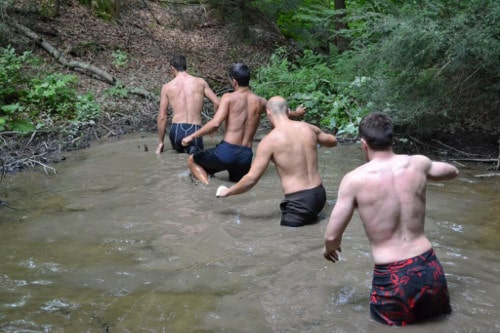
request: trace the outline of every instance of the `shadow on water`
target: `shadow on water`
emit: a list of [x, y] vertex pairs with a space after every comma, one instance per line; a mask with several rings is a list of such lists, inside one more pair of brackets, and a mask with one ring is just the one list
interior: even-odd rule
[[[373, 264], [364, 231], [356, 215], [346, 231], [343, 242], [342, 260], [333, 266], [321, 257], [323, 232], [335, 200], [341, 176], [363, 162], [360, 149], [355, 145], [320, 150], [319, 165], [329, 200], [317, 224], [297, 229], [280, 226], [279, 204], [283, 197], [275, 170], [271, 166], [252, 192], [224, 199], [214, 197], [218, 185], [229, 185], [226, 173], [217, 174], [208, 186], [193, 183], [187, 170], [186, 156], [170, 150], [159, 156], [143, 149], [144, 145], [154, 147], [156, 136], [132, 136], [102, 144], [74, 153], [63, 163], [57, 166], [58, 175], [47, 175], [37, 171], [8, 175], [0, 185], [0, 198], [10, 206], [0, 206], [0, 250], [2, 257], [0, 276], [0, 332], [370, 332], [384, 332], [387, 328], [370, 319], [368, 304]], [[498, 277], [500, 272], [499, 245], [500, 223], [499, 180], [473, 178], [475, 169], [466, 169], [456, 180], [429, 184], [427, 197], [428, 205], [426, 231], [444, 267], [447, 276], [454, 313], [443, 320], [412, 327], [410, 332], [487, 332], [500, 330]], [[215, 140], [208, 139], [205, 146], [215, 145]]]

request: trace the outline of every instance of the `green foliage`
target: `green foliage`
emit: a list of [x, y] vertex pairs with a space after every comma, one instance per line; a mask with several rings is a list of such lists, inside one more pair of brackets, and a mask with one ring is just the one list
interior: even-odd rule
[[117, 82], [113, 87], [104, 91], [104, 93], [110, 96], [114, 97], [125, 98], [128, 96], [129, 92], [129, 91], [121, 82]]
[[[498, 99], [500, 95], [500, 45], [499, 41], [500, 2], [495, 0], [476, 0], [466, 1], [452, 0], [430, 1], [378, 0], [346, 0], [345, 21], [349, 29], [337, 30], [333, 2], [317, 0], [292, 0], [280, 1], [267, 0], [259, 2], [259, 7], [267, 14], [274, 18], [284, 35], [298, 42], [299, 51], [310, 50], [324, 54], [329, 53], [329, 58], [321, 63], [329, 70], [307, 64], [295, 69], [298, 60], [294, 59], [289, 63], [272, 59], [272, 63], [259, 74], [268, 76], [266, 90], [295, 96], [290, 91], [296, 90], [311, 105], [309, 110], [323, 125], [336, 118], [336, 107], [328, 109], [321, 104], [333, 105], [334, 99], [340, 106], [347, 102], [338, 96], [350, 96], [347, 100], [351, 107], [339, 107], [344, 110], [361, 109], [360, 115], [367, 110], [384, 110], [392, 114], [396, 124], [411, 132], [422, 135], [444, 129], [451, 131], [462, 128], [473, 113], [485, 112], [492, 119], [497, 119]], [[339, 35], [350, 42], [350, 49], [340, 54], [332, 44]], [[331, 83], [332, 90], [324, 90], [320, 86], [325, 80]], [[363, 85], [341, 84], [360, 80], [356, 78], [363, 78]], [[286, 89], [275, 84], [271, 86], [269, 82], [287, 82]], [[318, 76], [307, 74], [306, 68], [317, 70]], [[331, 121], [331, 127], [348, 127]], [[296, 82], [308, 80], [310, 86]]]
[[334, 81], [335, 74], [328, 62], [328, 58], [315, 54], [310, 51], [305, 51], [301, 57], [297, 57], [293, 63], [288, 60], [284, 49], [279, 49], [271, 58], [269, 65], [261, 68], [257, 75], [257, 83], [252, 86], [256, 93], [266, 98], [278, 95], [285, 97], [292, 109], [301, 104], [306, 107], [305, 121], [336, 131], [338, 135], [352, 136], [357, 134], [357, 126], [362, 116], [366, 113], [366, 109], [356, 105], [353, 93], [355, 89], [345, 89], [349, 84]]
[[32, 123], [28, 120], [22, 118], [24, 108], [18, 103], [13, 104], [5, 105], [0, 108], [1, 113], [0, 116], [0, 132], [10, 128], [16, 131], [23, 132], [29, 132], [34, 130], [35, 128]]
[[72, 86], [77, 80], [76, 76], [65, 74], [55, 73], [39, 78], [32, 78], [29, 82], [29, 88], [25, 96], [20, 100], [27, 105], [27, 110], [33, 118], [39, 116], [43, 116], [62, 118], [72, 117], [74, 113], [74, 101], [78, 99], [76, 92]]
[[77, 81], [76, 76], [66, 74], [37, 72], [39, 59], [27, 52], [19, 56], [12, 47], [0, 49], [0, 106], [0, 131], [30, 132], [36, 129], [52, 130], [55, 125], [60, 125], [69, 122], [78, 123], [87, 122], [99, 116], [101, 107], [93, 101], [93, 96], [89, 94], [81, 96], [77, 94], [75, 85]]
[[22, 69], [25, 64], [33, 63], [33, 59], [30, 53], [26, 52], [18, 57], [13, 48], [2, 48], [0, 51], [0, 105], [2, 105], [0, 109], [0, 131], [8, 130], [21, 131], [29, 131], [35, 129], [25, 111], [25, 107], [18, 103], [19, 98], [26, 90], [21, 88], [26, 85], [28, 80], [24, 77]]
[[331, 36], [330, 32], [333, 28], [335, 17], [335, 12], [333, 9], [333, 2], [321, 0], [294, 0], [280, 1], [267, 0], [258, 2], [258, 7], [267, 15], [273, 19], [284, 36], [297, 42], [301, 49], [305, 49], [318, 50], [328, 46]]
[[119, 0], [79, 0], [80, 3], [90, 8], [94, 11], [96, 15], [106, 21], [112, 21], [117, 18], [119, 14], [117, 11], [119, 7]]
[[113, 60], [112, 62], [115, 66], [120, 67], [122, 68], [127, 66], [128, 62], [128, 57], [127, 53], [119, 49], [112, 53]]
[[397, 124], [419, 134], [426, 134], [446, 126], [448, 130], [461, 127], [471, 108], [492, 108], [498, 100], [499, 88], [496, 84], [500, 70], [500, 47], [498, 41], [498, 22], [500, 18], [500, 5], [498, 1], [487, 0], [469, 2], [447, 1], [446, 4], [438, 2], [413, 3], [405, 4], [399, 11], [386, 15], [365, 15], [366, 30], [359, 38], [354, 50], [342, 57], [341, 63], [350, 63], [349, 70], [357, 69], [357, 73], [371, 78], [362, 93], [363, 103], [370, 103], [374, 109], [384, 109], [392, 114]]
[[75, 103], [76, 114], [75, 121], [83, 123], [91, 122], [99, 117], [101, 113], [101, 109], [99, 105], [95, 100], [93, 94], [89, 93], [85, 93], [87, 94], [77, 96], [77, 100]]

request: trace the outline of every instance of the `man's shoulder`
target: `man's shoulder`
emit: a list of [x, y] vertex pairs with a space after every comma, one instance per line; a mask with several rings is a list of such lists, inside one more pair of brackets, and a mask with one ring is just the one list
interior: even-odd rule
[[264, 137], [259, 143], [258, 147], [269, 149], [273, 151], [277, 148], [286, 146], [283, 144], [290, 141], [286, 139], [286, 135], [283, 131], [277, 128], [274, 128], [267, 134]]
[[266, 104], [267, 102], [268, 101], [264, 98], [258, 95], [253, 92], [250, 93], [251, 98], [253, 98], [260, 103]]
[[364, 175], [368, 174], [373, 167], [374, 166], [370, 163], [372, 162], [368, 162], [363, 164], [348, 172], [344, 177], [345, 178], [350, 178], [354, 180], [364, 178]]
[[191, 75], [189, 75], [190, 78], [195, 81], [201, 83], [205, 84], [206, 83], [205, 79], [202, 78], [202, 77]]
[[263, 140], [265, 140], [272, 144], [289, 146], [288, 145], [288, 143], [297, 141], [292, 137], [290, 131], [277, 127], [275, 127], [265, 136]]
[[163, 89], [167, 89], [176, 85], [176, 84], [179, 80], [179, 78], [177, 77], [175, 77], [170, 80], [164, 83], [162, 87]]

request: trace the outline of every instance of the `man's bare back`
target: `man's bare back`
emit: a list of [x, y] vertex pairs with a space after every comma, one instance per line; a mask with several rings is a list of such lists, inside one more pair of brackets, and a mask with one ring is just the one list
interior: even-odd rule
[[[376, 264], [383, 264], [417, 256], [428, 250], [432, 247], [430, 242], [424, 234], [425, 210], [425, 194], [427, 175], [431, 167], [440, 168], [428, 159], [422, 156], [392, 155], [381, 160], [375, 159], [348, 174], [341, 185], [342, 189], [348, 187], [355, 201], [368, 238], [372, 248], [372, 255]], [[342, 205], [342, 201], [336, 203]]]
[[268, 105], [274, 108], [274, 104], [282, 110], [280, 114], [278, 111], [268, 112], [268, 117], [274, 128], [259, 144], [255, 158], [250, 171], [240, 182], [227, 191], [224, 191], [222, 197], [229, 195], [239, 194], [247, 191], [254, 185], [266, 170], [269, 162], [273, 161], [281, 181], [283, 193], [287, 194], [310, 189], [319, 186], [321, 182], [321, 177], [317, 168], [317, 144], [333, 148], [338, 142], [333, 135], [325, 133], [315, 126], [307, 123], [290, 120], [283, 107], [286, 111], [286, 102], [282, 97], [276, 96], [269, 100]]
[[[216, 110], [219, 104], [219, 99], [209, 86], [205, 80], [191, 75], [186, 72], [186, 61], [184, 57], [180, 55], [176, 55], [170, 60], [172, 74], [176, 77], [162, 86], [160, 94], [160, 104], [157, 118], [158, 134], [158, 143], [156, 153], [161, 153], [164, 148], [164, 139], [165, 137], [169, 105], [173, 111], [172, 124], [178, 126], [193, 125], [182, 129], [181, 134], [171, 134], [170, 138], [173, 148], [180, 152], [187, 152], [180, 143], [183, 137], [195, 131], [201, 124], [201, 114], [203, 107], [205, 96], [211, 101]], [[194, 144], [198, 149], [202, 149], [203, 143], [201, 139]], [[185, 135], [182, 131], [188, 131]]]
[[[322, 182], [317, 166], [317, 143], [331, 147], [337, 144], [328, 143], [332, 138], [321, 132], [317, 127], [304, 122], [300, 122], [284, 119], [284, 121], [278, 125], [263, 139], [259, 145], [269, 146], [272, 151], [272, 160], [274, 163], [281, 181], [283, 193], [286, 194], [313, 188], [319, 186]], [[300, 144], [293, 144], [296, 140], [300, 140]]]
[[289, 119], [289, 110], [285, 99], [279, 96], [274, 96], [267, 103], [267, 115], [273, 129], [258, 145], [255, 157], [247, 174], [236, 184], [230, 188], [221, 188], [216, 195], [222, 197], [244, 193], [252, 188], [263, 175], [272, 160], [275, 165], [278, 173], [285, 198], [280, 205], [282, 213], [281, 225], [293, 227], [297, 227], [315, 223], [320, 212], [326, 202], [326, 192], [322, 184], [321, 177], [317, 168], [317, 143], [329, 147], [334, 147], [337, 143], [335, 136], [323, 132], [315, 126], [302, 122], [293, 121]]
[[242, 63], [236, 63], [230, 68], [229, 75], [234, 92], [224, 94], [221, 99], [219, 107], [213, 118], [202, 127], [182, 140], [182, 145], [186, 147], [195, 139], [215, 131], [225, 122], [225, 129], [224, 139], [215, 149], [202, 151], [188, 158], [188, 165], [193, 175], [204, 184], [208, 184], [208, 174], [207, 169], [213, 174], [220, 171], [227, 170], [232, 181], [238, 181], [249, 169], [253, 155], [252, 148], [253, 137], [258, 127], [261, 115], [265, 110], [266, 100], [252, 93], [249, 86], [250, 76], [250, 71], [247, 65]]
[[444, 180], [453, 178], [458, 174], [458, 170], [448, 163], [432, 161], [423, 155], [416, 155], [412, 156], [395, 154], [390, 146], [384, 149], [372, 149], [362, 137], [361, 144], [366, 157], [369, 162], [348, 173], [342, 180], [339, 189], [337, 202], [332, 213], [325, 237], [326, 241], [325, 258], [334, 261], [338, 260], [337, 249], [340, 249], [341, 236], [352, 216], [355, 209], [357, 208], [372, 250], [372, 254], [375, 264], [385, 264], [417, 256], [428, 250], [432, 247], [424, 232], [426, 198], [425, 193], [427, 180]]
[[205, 94], [209, 95], [211, 93], [206, 91], [210, 89], [205, 80], [191, 75], [186, 72], [180, 72], [174, 79], [162, 86], [161, 93], [164, 103], [171, 106], [173, 113], [172, 122], [177, 123], [184, 123], [201, 125], [201, 112], [203, 105]]
[[231, 93], [224, 94], [219, 108], [220, 116], [225, 119], [226, 123], [224, 141], [233, 144], [248, 147], [252, 147], [253, 143], [253, 139], [259, 124], [261, 116], [265, 111], [266, 100], [252, 93], [249, 87], [243, 87]]
[[357, 208], [372, 250], [372, 256], [375, 263], [370, 298], [370, 313], [373, 319], [384, 324], [403, 326], [451, 313], [450, 299], [444, 271], [435, 253], [431, 243], [424, 234], [426, 194], [426, 180], [446, 180], [458, 176], [458, 169], [448, 163], [432, 161], [422, 154], [413, 156], [396, 154], [392, 151], [393, 135], [393, 124], [389, 115], [382, 112], [374, 112], [365, 116], [361, 121], [359, 127], [361, 146], [368, 162], [344, 176], [339, 187], [337, 202], [334, 207], [325, 232], [325, 247], [323, 253], [325, 259], [334, 262], [339, 260], [343, 233]]

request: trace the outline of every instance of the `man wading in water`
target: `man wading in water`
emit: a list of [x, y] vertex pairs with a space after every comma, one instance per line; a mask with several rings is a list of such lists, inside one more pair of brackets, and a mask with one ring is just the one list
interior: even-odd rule
[[202, 79], [191, 75], [186, 72], [187, 67], [185, 58], [181, 55], [174, 55], [170, 61], [171, 70], [175, 78], [162, 86], [160, 97], [160, 105], [157, 119], [158, 133], [158, 143], [156, 153], [158, 154], [164, 151], [164, 139], [166, 130], [168, 107], [171, 106], [173, 113], [172, 124], [169, 130], [169, 136], [172, 148], [181, 153], [186, 153], [191, 154], [204, 148], [202, 138], [197, 139], [190, 145], [186, 147], [182, 146], [181, 141], [184, 137], [197, 131], [201, 126], [201, 113], [204, 101], [204, 97], [207, 97], [213, 104], [216, 111], [219, 104], [219, 99], [206, 82]]
[[332, 147], [336, 146], [337, 140], [335, 136], [323, 132], [317, 127], [307, 123], [294, 121], [289, 119], [289, 109], [286, 101], [283, 97], [274, 96], [267, 103], [267, 115], [273, 129], [258, 145], [255, 158], [249, 171], [239, 182], [228, 189], [221, 188], [218, 197], [224, 197], [239, 194], [249, 191], [263, 175], [271, 161], [274, 163], [280, 179], [283, 192], [285, 197], [280, 206], [282, 212], [281, 225], [292, 227], [299, 227], [318, 222], [318, 215], [324, 207], [326, 200], [326, 194], [317, 165], [317, 145]]
[[[194, 140], [215, 131], [225, 122], [225, 131], [223, 141], [214, 148], [198, 152], [188, 157], [188, 165], [191, 172], [199, 181], [205, 184], [209, 183], [208, 176], [221, 171], [228, 170], [230, 181], [237, 182], [247, 173], [250, 168], [253, 156], [252, 147], [255, 134], [259, 125], [261, 115], [266, 111], [266, 100], [252, 92], [249, 85], [250, 77], [250, 69], [245, 63], [237, 63], [232, 65], [229, 71], [229, 78], [234, 89], [234, 92], [227, 93], [222, 96], [219, 107], [214, 117], [199, 130], [183, 139], [182, 144], [186, 147]], [[295, 118], [302, 116], [306, 110], [300, 106], [290, 115]]]
[[341, 248], [342, 235], [351, 219], [356, 207], [370, 243], [373, 257], [375, 263], [371, 294], [370, 312], [374, 319], [385, 324], [402, 326], [446, 314], [451, 312], [448, 289], [443, 269], [437, 258], [430, 242], [424, 234], [425, 210], [425, 193], [427, 180], [445, 180], [455, 178], [459, 172], [454, 166], [443, 162], [434, 162], [422, 155], [411, 156], [395, 154], [392, 149], [393, 127], [390, 117], [384, 113], [377, 112], [367, 115], [361, 122], [359, 128], [362, 149], [368, 162], [345, 175], [340, 184], [337, 202], [332, 212], [325, 234], [324, 258], [333, 262], [338, 261]]

